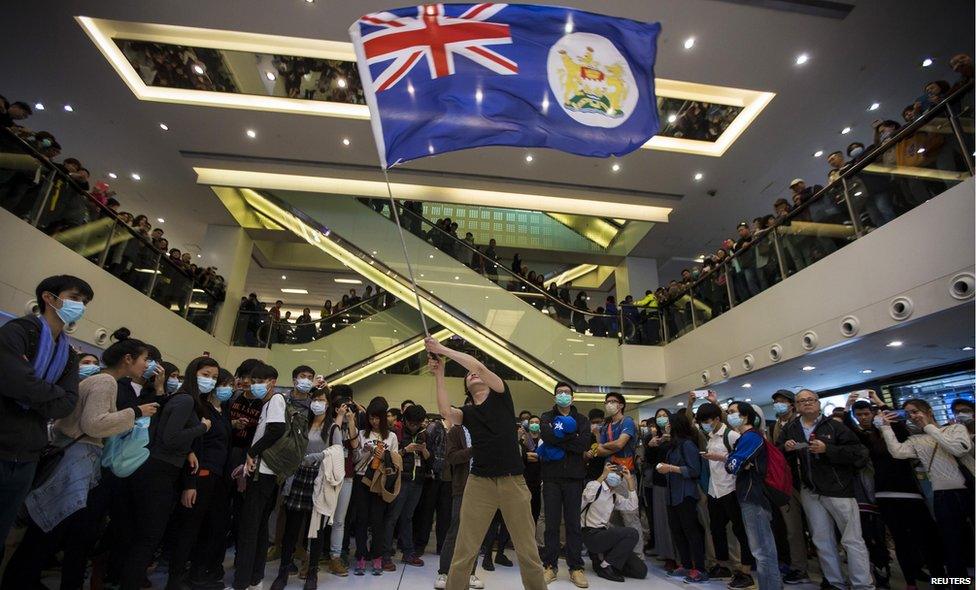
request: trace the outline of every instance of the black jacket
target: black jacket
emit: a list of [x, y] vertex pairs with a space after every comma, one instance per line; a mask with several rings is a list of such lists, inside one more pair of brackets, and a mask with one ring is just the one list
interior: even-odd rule
[[48, 442], [47, 425], [48, 421], [70, 415], [78, 400], [78, 386], [79, 380], [77, 355], [71, 350], [64, 371], [56, 383], [49, 383], [35, 374], [32, 360], [36, 354], [40, 339], [40, 328], [35, 317], [26, 316], [9, 321], [0, 328], [0, 460], [19, 462], [36, 461]]
[[814, 427], [813, 433], [817, 439], [824, 442], [826, 446], [826, 452], [819, 454], [810, 453], [808, 449], [802, 449], [790, 452], [785, 449], [785, 442], [791, 439], [798, 442], [806, 442], [799, 415], [784, 427], [776, 443], [784, 453], [793, 473], [794, 486], [798, 489], [807, 488], [820, 495], [832, 497], [854, 497], [854, 480], [857, 473], [867, 464], [868, 450], [848, 427], [841, 422], [822, 416]]
[[558, 407], [554, 406], [551, 410], [541, 414], [540, 436], [545, 445], [552, 445], [562, 448], [565, 452], [565, 457], [558, 461], [547, 461], [542, 463], [541, 470], [542, 481], [561, 479], [574, 479], [583, 480], [586, 475], [583, 455], [590, 445], [590, 423], [586, 416], [578, 412], [575, 406], [570, 406], [569, 416], [573, 417], [577, 424], [576, 432], [561, 439], [556, 437], [553, 431], [552, 424], [553, 419], [560, 414]]
[[[896, 459], [891, 456], [881, 432], [876, 428], [862, 429], [849, 418], [850, 413], [845, 413], [845, 422], [860, 441], [868, 450], [873, 467], [874, 475], [874, 492], [893, 492], [917, 494], [921, 493], [919, 484], [911, 459]], [[890, 425], [900, 443], [908, 439], [909, 433], [904, 422], [895, 422]]]

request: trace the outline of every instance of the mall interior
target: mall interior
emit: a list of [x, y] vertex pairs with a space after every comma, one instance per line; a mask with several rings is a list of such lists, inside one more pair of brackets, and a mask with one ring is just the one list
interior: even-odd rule
[[[638, 150], [601, 159], [517, 144], [439, 152], [383, 170], [377, 153], [375, 101], [348, 32], [364, 13], [397, 20], [381, 0], [220, 0], [147, 2], [62, 0], [7, 5], [0, 63], [0, 535], [4, 535], [1, 588], [401, 588], [680, 588], [973, 588], [974, 213], [974, 4], [963, 0], [927, 5], [899, 0], [561, 0], [568, 9], [661, 25], [652, 73], [659, 128]], [[498, 513], [476, 520], [471, 482], [487, 481], [481, 426], [451, 425], [436, 394], [442, 383], [453, 405], [491, 422], [466, 375], [504, 379], [519, 462], [517, 504], [500, 494]], [[301, 468], [251, 473], [252, 462], [301, 420], [311, 424]], [[380, 471], [362, 446], [378, 450], [400, 492], [387, 499], [360, 480]], [[473, 5], [463, 18], [501, 23], [508, 5]], [[769, 483], [778, 458], [793, 486], [779, 499]], [[331, 507], [316, 532], [319, 486]], [[563, 418], [590, 423], [562, 440]], [[429, 78], [422, 59], [407, 79]], [[166, 438], [170, 428], [184, 428], [179, 444]]]

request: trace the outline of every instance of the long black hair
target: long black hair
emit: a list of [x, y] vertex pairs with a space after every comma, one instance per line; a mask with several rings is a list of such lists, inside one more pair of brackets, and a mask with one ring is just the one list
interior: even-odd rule
[[201, 368], [210, 367], [214, 367], [219, 370], [219, 363], [211, 357], [205, 357], [201, 356], [194, 359], [188, 364], [184, 373], [184, 379], [183, 383], [174, 395], [182, 393], [189, 394], [193, 400], [196, 413], [199, 418], [203, 418], [209, 415], [204, 399], [199, 390], [197, 382], [197, 373]]
[[689, 440], [695, 443], [696, 437], [692, 424], [686, 413], [682, 411], [674, 413], [670, 417], [671, 428], [670, 433], [673, 440], [679, 439], [684, 440]]
[[105, 350], [102, 355], [102, 361], [106, 367], [112, 368], [116, 366], [128, 355], [134, 360], [148, 350], [148, 346], [140, 340], [129, 338], [129, 331], [123, 328], [113, 334], [117, 340]]
[[370, 418], [375, 416], [379, 418], [379, 426], [378, 431], [384, 440], [389, 436], [389, 427], [387, 421], [387, 412], [390, 410], [388, 404], [384, 398], [380, 397], [372, 400], [368, 406], [366, 412], [366, 429], [367, 433], [372, 432], [373, 430]]

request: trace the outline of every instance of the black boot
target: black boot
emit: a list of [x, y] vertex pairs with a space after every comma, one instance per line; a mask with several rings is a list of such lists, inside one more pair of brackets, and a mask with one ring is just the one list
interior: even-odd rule
[[307, 576], [304, 583], [303, 590], [316, 590], [318, 581], [317, 578], [317, 567], [310, 566], [307, 572]]
[[287, 566], [280, 568], [277, 576], [272, 583], [269, 590], [284, 590], [288, 582], [289, 574], [290, 576]]
[[484, 554], [482, 566], [485, 571], [493, 571], [495, 570], [491, 552], [489, 551]]

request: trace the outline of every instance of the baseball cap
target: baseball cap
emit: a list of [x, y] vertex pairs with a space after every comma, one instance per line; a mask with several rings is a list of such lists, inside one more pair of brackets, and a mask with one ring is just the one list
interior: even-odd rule
[[801, 178], [795, 178], [790, 182], [789, 187], [791, 188], [797, 184], [802, 182], [806, 182]]
[[775, 401], [777, 397], [784, 397], [791, 402], [795, 402], [795, 395], [792, 391], [785, 389], [778, 390], [772, 395], [772, 399]]

